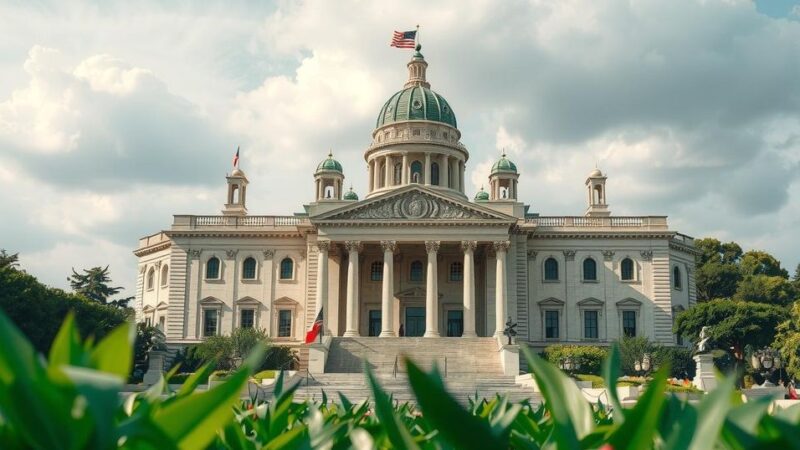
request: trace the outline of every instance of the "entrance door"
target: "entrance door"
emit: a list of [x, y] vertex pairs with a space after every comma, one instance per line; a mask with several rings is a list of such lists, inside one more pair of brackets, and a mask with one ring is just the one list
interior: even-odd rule
[[381, 310], [369, 310], [368, 315], [368, 336], [379, 336], [381, 332], [382, 320]]
[[425, 329], [425, 307], [407, 307], [405, 310], [405, 336], [412, 337], [418, 337], [423, 336]]
[[447, 337], [461, 337], [463, 333], [463, 310], [447, 310]]

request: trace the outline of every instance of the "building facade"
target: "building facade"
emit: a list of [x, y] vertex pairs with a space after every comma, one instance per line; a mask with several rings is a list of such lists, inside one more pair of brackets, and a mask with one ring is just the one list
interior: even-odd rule
[[591, 170], [585, 181], [587, 208], [585, 216], [543, 216], [532, 213], [518, 198], [519, 172], [504, 154], [491, 169], [487, 185], [470, 202], [465, 189], [465, 167], [470, 154], [461, 141], [455, 115], [445, 98], [431, 90], [426, 76], [427, 64], [419, 49], [408, 64], [409, 80], [380, 110], [365, 157], [369, 172], [369, 185], [362, 201], [352, 189], [344, 193], [344, 169], [330, 154], [314, 172], [315, 196], [302, 213], [289, 216], [249, 215], [246, 206], [247, 176], [237, 168], [227, 178], [227, 198], [221, 215], [176, 215], [170, 229], [142, 238], [135, 253], [140, 263], [136, 296], [137, 319], [164, 328], [169, 345], [191, 344], [213, 334], [228, 334], [237, 327], [263, 328], [277, 342], [299, 345], [321, 308], [324, 312], [324, 331], [329, 336], [423, 337], [494, 336], [501, 333], [507, 320], [517, 323], [517, 340], [539, 348], [552, 343], [606, 343], [627, 335], [643, 336], [666, 345], [681, 344], [671, 331], [674, 315], [695, 302], [693, 239], [669, 229], [666, 216], [611, 216], [606, 197], [606, 176], [598, 169]]

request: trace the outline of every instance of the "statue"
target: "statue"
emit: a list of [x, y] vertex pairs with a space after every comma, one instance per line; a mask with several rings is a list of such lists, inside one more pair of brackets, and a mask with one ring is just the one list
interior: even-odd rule
[[699, 337], [699, 341], [696, 346], [696, 353], [705, 353], [710, 351], [710, 345], [709, 341], [711, 340], [710, 335], [709, 337], [708, 332], [709, 326], [703, 326], [700, 333]]
[[517, 327], [517, 323], [512, 323], [512, 319], [509, 315], [503, 334], [508, 337], [508, 345], [512, 345], [512, 337], [516, 336], [517, 332], [515, 328]]

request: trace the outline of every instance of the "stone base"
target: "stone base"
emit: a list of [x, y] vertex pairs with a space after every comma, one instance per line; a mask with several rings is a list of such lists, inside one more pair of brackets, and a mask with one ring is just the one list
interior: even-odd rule
[[717, 385], [717, 381], [715, 373], [715, 368], [713, 360], [713, 356], [709, 353], [698, 354], [693, 357], [696, 363], [696, 374], [693, 383], [694, 386], [703, 391], [709, 391], [715, 389]]
[[499, 343], [499, 356], [504, 375], [515, 376], [519, 375], [519, 345], [510, 344], [512, 345]]
[[159, 382], [164, 373], [164, 365], [166, 354], [165, 352], [157, 351], [151, 351], [148, 357], [148, 369], [143, 378], [143, 383], [147, 385], [152, 385]]

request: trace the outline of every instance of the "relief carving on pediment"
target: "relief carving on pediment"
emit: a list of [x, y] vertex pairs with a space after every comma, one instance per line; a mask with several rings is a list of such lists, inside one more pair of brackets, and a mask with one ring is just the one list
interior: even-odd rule
[[411, 220], [434, 219], [478, 219], [489, 218], [489, 216], [442, 200], [419, 192], [413, 192], [406, 195], [370, 205], [360, 209], [343, 213], [335, 218], [340, 219], [404, 219]]

